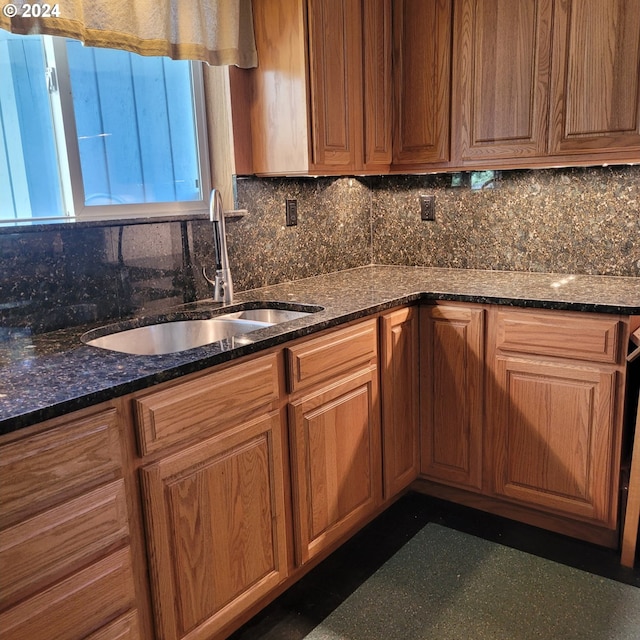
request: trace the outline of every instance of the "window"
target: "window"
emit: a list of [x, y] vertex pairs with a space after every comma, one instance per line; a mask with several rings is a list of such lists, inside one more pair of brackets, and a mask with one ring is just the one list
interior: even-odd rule
[[114, 218], [206, 210], [210, 179], [206, 138], [201, 63], [142, 56], [118, 50], [84, 47], [79, 41], [45, 36], [16, 36], [0, 30], [0, 160], [0, 222], [30, 221], [35, 222], [56, 219]]

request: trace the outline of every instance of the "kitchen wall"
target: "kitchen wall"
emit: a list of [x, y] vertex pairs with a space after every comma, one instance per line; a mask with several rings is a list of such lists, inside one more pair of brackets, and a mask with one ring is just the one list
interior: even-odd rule
[[[640, 166], [505, 171], [493, 187], [474, 192], [467, 187], [452, 187], [449, 175], [351, 178], [237, 179], [238, 206], [248, 210], [247, 216], [227, 221], [230, 260], [237, 291], [373, 263], [469, 268], [564, 272], [640, 276]], [[210, 290], [201, 273], [203, 264], [212, 266], [211, 227], [203, 214], [202, 219], [71, 224], [30, 227], [0, 228], [0, 329], [17, 328], [39, 332], [77, 324], [108, 321], [210, 296]], [[419, 220], [419, 194], [436, 195], [436, 220], [430, 223]], [[297, 198], [299, 224], [294, 227], [285, 227], [285, 198]]]

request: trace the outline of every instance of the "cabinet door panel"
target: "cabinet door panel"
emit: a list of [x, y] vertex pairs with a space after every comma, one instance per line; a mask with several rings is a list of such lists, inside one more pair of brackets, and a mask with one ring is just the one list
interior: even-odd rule
[[389, 313], [382, 317], [381, 332], [381, 387], [383, 447], [383, 469], [385, 498], [389, 498], [403, 489], [417, 477], [419, 466], [419, 400], [418, 377], [418, 316], [416, 308], [409, 308]]
[[367, 170], [378, 166], [387, 166], [391, 163], [392, 95], [391, 69], [392, 57], [391, 18], [391, 0], [364, 0], [363, 5], [364, 86], [364, 165]]
[[482, 460], [484, 340], [484, 311], [479, 309], [442, 305], [432, 307], [422, 307], [420, 333], [421, 355], [421, 472], [432, 479], [480, 491], [482, 476]]
[[394, 131], [393, 163], [399, 165], [441, 162], [449, 159], [449, 134], [451, 34], [452, 9], [451, 0], [398, 0], [393, 4], [394, 42], [395, 125]]
[[176, 640], [188, 634], [189, 638], [207, 638], [282, 581], [287, 573], [281, 431], [279, 413], [274, 413], [224, 433], [224, 436], [211, 438], [142, 469], [143, 486], [147, 497], [151, 550], [152, 586], [155, 600], [157, 622], [162, 638]]
[[555, 3], [552, 83], [552, 117], [550, 133], [550, 153], [572, 153], [590, 151], [621, 151], [640, 148], [640, 0], [559, 0]]
[[491, 418], [488, 424], [495, 493], [544, 510], [556, 511], [608, 524], [612, 522], [611, 503], [615, 414], [616, 372], [599, 370], [498, 356], [494, 364], [494, 383]]
[[362, 33], [361, 8], [359, 0], [322, 0], [308, 2], [310, 84], [312, 105], [313, 163], [317, 168], [328, 167], [353, 170], [362, 165]]
[[551, 0], [463, 0], [456, 5], [455, 59], [456, 63], [453, 110], [453, 124], [455, 133], [456, 155], [459, 159], [514, 157], [543, 155], [546, 150], [551, 21]]
[[377, 399], [376, 367], [371, 368], [295, 401], [290, 406], [295, 527], [297, 560], [301, 565], [363, 520], [380, 502], [381, 488], [379, 423]]

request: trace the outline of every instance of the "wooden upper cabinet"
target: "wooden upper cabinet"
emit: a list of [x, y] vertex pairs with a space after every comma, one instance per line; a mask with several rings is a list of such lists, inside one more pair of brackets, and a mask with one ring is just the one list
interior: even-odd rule
[[460, 0], [456, 5], [454, 46], [455, 56], [455, 74], [453, 112], [455, 157], [463, 162], [476, 159], [525, 157], [545, 155], [546, 147], [552, 7], [551, 0]]
[[392, 21], [391, 0], [364, 0], [363, 5], [363, 18], [364, 76], [363, 80], [364, 98], [364, 169], [387, 167], [391, 163], [392, 155]]
[[251, 72], [251, 147], [253, 171], [260, 175], [341, 174], [368, 171], [387, 172], [391, 158], [391, 0], [254, 0], [253, 7], [256, 42], [259, 60], [259, 67]]
[[394, 79], [394, 117], [393, 164], [398, 166], [447, 162], [450, 156], [449, 148], [452, 5], [451, 0], [396, 0], [393, 5]]
[[640, 150], [640, 0], [557, 0], [555, 4], [554, 25], [550, 138], [550, 150], [552, 154], [563, 154]]
[[312, 163], [317, 169], [338, 167], [347, 170], [354, 170], [363, 165], [362, 151], [362, 83], [360, 79], [362, 66], [362, 33], [361, 8], [359, 0], [323, 0], [308, 3], [310, 85], [311, 91]]

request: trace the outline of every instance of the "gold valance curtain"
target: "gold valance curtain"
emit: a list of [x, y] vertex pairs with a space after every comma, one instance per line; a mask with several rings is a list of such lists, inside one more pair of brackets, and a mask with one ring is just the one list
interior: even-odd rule
[[[83, 41], [86, 45], [128, 50], [142, 55], [170, 57], [176, 59], [202, 60], [212, 65], [234, 65], [245, 68], [258, 66], [254, 37], [251, 0], [52, 0], [46, 4], [59, 15], [43, 18], [46, 6], [43, 2], [13, 0], [9, 11], [3, 3], [0, 16], [0, 28], [19, 34], [42, 34], [68, 37]], [[30, 5], [32, 14], [41, 13], [41, 17], [24, 17], [29, 9], [24, 5]], [[39, 4], [43, 9], [34, 9], [33, 4]]]

